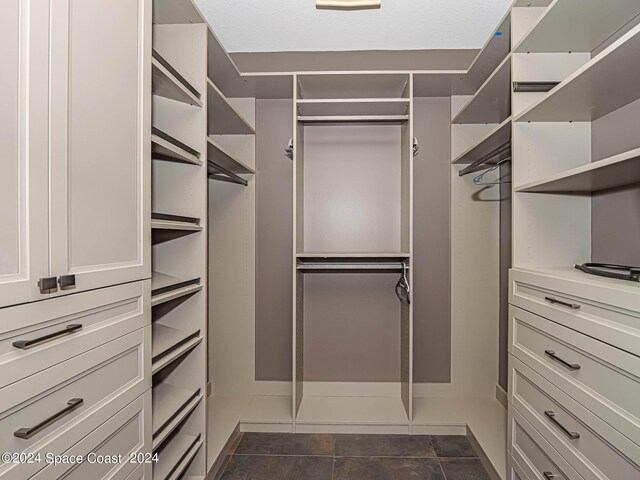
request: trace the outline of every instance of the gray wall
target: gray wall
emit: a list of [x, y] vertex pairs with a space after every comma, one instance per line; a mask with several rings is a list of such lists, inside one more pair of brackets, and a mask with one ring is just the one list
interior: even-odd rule
[[[640, 204], [640, 186], [626, 188], [594, 194], [592, 198], [592, 260], [598, 262], [640, 265]], [[640, 146], [640, 135], [638, 129], [640, 118], [640, 99], [592, 123], [592, 160], [596, 161]]]
[[[507, 391], [508, 386], [508, 328], [509, 324], [508, 307], [509, 281], [508, 272], [511, 267], [512, 247], [512, 200], [511, 195], [512, 187], [511, 183], [503, 183], [500, 187], [500, 230], [499, 234], [500, 244], [499, 289], [499, 366], [498, 385]], [[511, 181], [511, 164], [508, 162], [500, 166], [500, 178], [502, 182]]]
[[450, 98], [417, 98], [414, 102], [414, 133], [420, 145], [420, 151], [414, 160], [414, 283], [413, 287], [414, 317], [414, 382], [449, 383], [451, 374], [451, 314], [450, 237]]
[[257, 100], [256, 105], [256, 261], [256, 380], [273, 381], [291, 381], [292, 309], [292, 161], [284, 155], [284, 150], [292, 135], [292, 100]]

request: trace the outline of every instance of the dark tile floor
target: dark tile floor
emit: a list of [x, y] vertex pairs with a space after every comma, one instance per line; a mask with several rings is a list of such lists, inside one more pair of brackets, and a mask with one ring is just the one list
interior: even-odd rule
[[216, 478], [220, 480], [408, 480], [414, 479], [433, 480], [491, 480], [466, 436], [373, 435], [245, 433], [235, 443], [228, 453], [226, 464]]

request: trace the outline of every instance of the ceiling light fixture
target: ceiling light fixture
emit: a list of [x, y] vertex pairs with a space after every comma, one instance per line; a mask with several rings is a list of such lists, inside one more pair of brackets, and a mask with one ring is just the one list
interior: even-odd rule
[[381, 0], [316, 0], [316, 8], [321, 9], [335, 9], [346, 10], [369, 9], [376, 9], [381, 7]]

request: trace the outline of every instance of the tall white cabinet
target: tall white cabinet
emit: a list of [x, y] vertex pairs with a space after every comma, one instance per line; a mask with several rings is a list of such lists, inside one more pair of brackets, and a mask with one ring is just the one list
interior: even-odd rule
[[108, 2], [93, 1], [48, 3], [39, 1], [20, 2], [16, 0], [3, 5], [2, 50], [10, 65], [1, 75], [2, 91], [2, 208], [0, 212], [3, 228], [0, 238], [0, 306], [28, 302], [148, 278], [150, 274], [148, 192], [149, 108], [148, 63], [138, 61], [148, 55], [147, 0]]

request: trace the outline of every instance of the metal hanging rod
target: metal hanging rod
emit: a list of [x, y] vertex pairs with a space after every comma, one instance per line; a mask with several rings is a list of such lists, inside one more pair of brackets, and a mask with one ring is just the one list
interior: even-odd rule
[[482, 157], [469, 165], [463, 169], [459, 172], [459, 176], [463, 176], [472, 173], [482, 170], [485, 166], [491, 166], [496, 164], [496, 162], [488, 162], [492, 159], [506, 153], [510, 154], [511, 146], [511, 140], [509, 140], [503, 144]]
[[[284, 150], [285, 154], [285, 156], [292, 160], [293, 160], [293, 154], [294, 148], [293, 139], [290, 139], [290, 140], [287, 146]], [[413, 157], [417, 156], [419, 152], [420, 147], [418, 141], [416, 137], [413, 137], [412, 146]]]
[[513, 82], [513, 91], [516, 93], [543, 93], [548, 92], [561, 82]]
[[406, 270], [410, 268], [405, 262], [380, 262], [376, 263], [364, 262], [345, 262], [341, 263], [333, 262], [304, 262], [297, 265], [298, 270], [348, 270], [384, 270], [401, 271], [404, 265]]
[[209, 178], [212, 179], [247, 186], [248, 184], [247, 180], [211, 161], [208, 161], [208, 168]]

